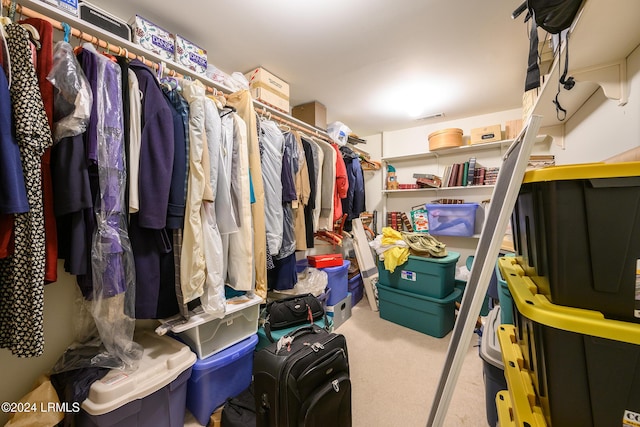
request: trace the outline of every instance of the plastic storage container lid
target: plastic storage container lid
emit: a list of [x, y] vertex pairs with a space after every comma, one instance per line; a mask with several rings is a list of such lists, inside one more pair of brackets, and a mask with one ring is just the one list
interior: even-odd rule
[[480, 356], [483, 360], [500, 369], [504, 369], [504, 364], [502, 358], [502, 354], [497, 332], [501, 324], [500, 306], [495, 306], [487, 315], [481, 339], [480, 348]]
[[327, 272], [328, 274], [340, 272], [344, 270], [348, 270], [348, 269], [350, 265], [350, 261], [348, 260], [343, 260], [343, 264], [339, 266], [327, 267], [321, 267], [317, 269]]
[[219, 369], [227, 367], [228, 365], [254, 351], [258, 341], [258, 335], [254, 334], [240, 342], [207, 358], [198, 360], [193, 366], [190, 380], [197, 382], [201, 379], [203, 375], [209, 374]]
[[525, 173], [523, 183], [527, 183], [551, 181], [587, 179], [610, 178], [620, 178], [625, 177], [640, 176], [640, 162], [623, 162], [621, 163], [592, 163], [558, 166], [553, 166], [529, 171]]
[[518, 262], [521, 258], [509, 258], [505, 257], [498, 260], [499, 265], [503, 276], [507, 281], [510, 292], [518, 312], [529, 319], [543, 325], [580, 334], [598, 337], [628, 343], [640, 345], [640, 328], [637, 323], [608, 319], [599, 311], [584, 309], [558, 305], [551, 303], [546, 296], [537, 293], [537, 287]]
[[143, 354], [136, 371], [130, 372], [114, 369], [100, 380], [94, 382], [90, 388], [89, 395], [82, 404], [82, 408], [91, 415], [101, 415], [117, 409], [126, 404], [138, 399], [144, 398], [161, 389], [172, 382], [181, 374], [192, 366], [197, 358], [189, 347], [170, 337], [157, 335], [152, 331], [145, 330], [135, 333], [134, 340], [143, 347]]
[[[412, 255], [409, 255], [409, 260], [424, 261], [441, 264], [447, 264], [456, 263], [460, 257], [460, 253], [452, 251], [448, 251], [447, 255], [444, 257], [428, 257]], [[401, 267], [403, 264], [397, 267]]]

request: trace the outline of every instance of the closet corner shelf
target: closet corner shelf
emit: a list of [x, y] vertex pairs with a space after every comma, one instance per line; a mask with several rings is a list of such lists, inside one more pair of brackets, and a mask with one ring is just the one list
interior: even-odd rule
[[[556, 57], [544, 85], [540, 88], [540, 92], [532, 113], [543, 116], [542, 127], [561, 124], [569, 120], [598, 88], [602, 86], [605, 97], [618, 101], [619, 106], [627, 103], [629, 84], [626, 72], [627, 56], [640, 45], [640, 32], [638, 28], [637, 18], [640, 14], [640, 2], [636, 0], [586, 0], [569, 32], [569, 63], [568, 76], [573, 76], [577, 84], [570, 90], [561, 89], [558, 99], [563, 108], [567, 110], [565, 119], [561, 121], [557, 118], [554, 100], [558, 91], [558, 82], [564, 68], [564, 46]], [[561, 57], [562, 69], [558, 60]]]
[[[505, 149], [515, 141], [511, 139], [480, 144], [468, 145], [434, 151], [396, 156], [383, 156], [382, 160], [387, 163], [397, 161], [405, 161], [422, 160], [436, 158], [448, 155], [454, 155], [494, 149]], [[541, 135], [536, 138], [535, 144], [547, 144], [552, 141], [552, 137], [548, 135]]]

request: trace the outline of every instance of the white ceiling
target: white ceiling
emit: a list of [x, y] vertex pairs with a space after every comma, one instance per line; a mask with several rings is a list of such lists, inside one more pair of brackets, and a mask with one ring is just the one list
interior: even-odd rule
[[[185, 0], [164, 1], [150, 0], [90, 0], [93, 4], [126, 20], [137, 13], [168, 30], [181, 35], [207, 50], [209, 62], [227, 73], [237, 71], [246, 72], [259, 64], [289, 83], [292, 106], [314, 100], [326, 105], [328, 122], [340, 120], [361, 136], [440, 121], [521, 107], [527, 57], [528, 41], [523, 17], [514, 20], [509, 16], [522, 0], [229, 0], [225, 1]], [[410, 116], [407, 110], [412, 106], [419, 118], [435, 113], [444, 113], [446, 117], [426, 122]]]

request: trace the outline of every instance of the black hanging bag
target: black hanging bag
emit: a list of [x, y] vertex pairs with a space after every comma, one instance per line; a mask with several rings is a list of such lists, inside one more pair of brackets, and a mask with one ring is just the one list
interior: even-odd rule
[[534, 18], [537, 25], [551, 34], [558, 34], [571, 26], [583, 1], [584, 0], [527, 0], [527, 7]]
[[[530, 44], [526, 79], [525, 84], [525, 91], [534, 89], [540, 86], [540, 74], [538, 66], [538, 42], [537, 27], [539, 26], [551, 34], [559, 34], [570, 27], [574, 20], [584, 0], [528, 0], [516, 10], [512, 16], [516, 17], [525, 10], [528, 10], [525, 22], [531, 19]], [[560, 83], [565, 89], [570, 90], [575, 83], [571, 77], [567, 78], [568, 64], [568, 47], [566, 47], [565, 69], [560, 79]], [[558, 112], [567, 113], [560, 106], [556, 95], [556, 105]]]

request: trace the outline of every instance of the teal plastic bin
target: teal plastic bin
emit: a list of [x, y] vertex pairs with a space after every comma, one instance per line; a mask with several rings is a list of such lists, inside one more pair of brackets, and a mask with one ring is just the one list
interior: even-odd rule
[[450, 295], [454, 291], [455, 272], [456, 264], [460, 256], [459, 252], [449, 251], [447, 256], [441, 258], [425, 257], [410, 255], [408, 261], [396, 267], [393, 273], [385, 269], [383, 260], [378, 262], [378, 267], [379, 283], [400, 290], [432, 298], [444, 298]]
[[501, 309], [500, 311], [501, 321], [502, 324], [514, 324], [513, 305], [513, 300], [507, 283], [502, 276], [497, 261], [496, 264], [495, 269], [498, 286], [498, 294], [499, 302]]
[[[487, 293], [484, 298], [480, 313], [481, 316], [487, 316], [490, 310], [490, 304], [491, 298]], [[459, 297], [456, 301], [461, 304], [466, 286], [466, 281], [455, 279], [455, 288], [460, 290], [461, 292]]]
[[455, 302], [462, 292], [458, 289], [454, 289], [452, 293], [443, 299], [431, 298], [397, 289], [378, 283], [379, 310], [381, 318], [431, 336], [439, 338], [446, 336], [453, 328], [455, 321]]

